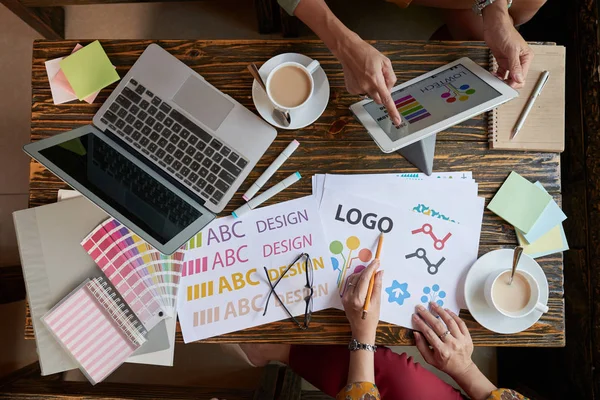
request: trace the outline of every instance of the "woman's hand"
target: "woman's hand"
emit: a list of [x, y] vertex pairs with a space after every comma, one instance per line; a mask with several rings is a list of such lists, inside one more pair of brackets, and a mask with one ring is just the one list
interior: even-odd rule
[[498, 63], [498, 69], [497, 74], [502, 80], [506, 75], [506, 71], [510, 72], [507, 82], [512, 88], [519, 88], [523, 87], [530, 66], [534, 56], [534, 53], [513, 25], [513, 21], [508, 12], [506, 2], [504, 1], [497, 1], [483, 10], [484, 25], [484, 40], [491, 50]]
[[413, 314], [414, 327], [420, 332], [414, 332], [417, 348], [428, 363], [453, 377], [458, 377], [468, 372], [474, 364], [471, 358], [473, 350], [473, 344], [466, 324], [455, 314], [449, 310], [444, 309], [435, 303], [431, 303], [431, 309], [440, 316], [441, 321], [430, 312], [422, 306], [417, 306], [417, 313]]
[[[352, 331], [353, 337], [362, 343], [369, 344], [374, 344], [375, 340], [377, 326], [379, 321], [383, 271], [376, 272], [380, 265], [378, 260], [374, 260], [370, 265], [359, 274], [350, 276], [342, 300], [346, 315], [350, 323]], [[366, 318], [362, 320], [362, 314], [368, 290], [370, 280], [374, 273], [376, 275], [368, 312]]]
[[401, 124], [401, 118], [392, 98], [390, 90], [395, 84], [397, 80], [390, 60], [372, 46], [361, 39], [358, 35], [352, 33], [347, 36], [342, 38], [334, 53], [341, 63], [343, 67], [345, 81], [348, 92], [352, 94], [366, 94], [370, 97], [378, 104], [385, 106], [392, 121], [397, 126]]
[[468, 395], [472, 400], [480, 400], [487, 399], [496, 386], [485, 377], [473, 362], [471, 358], [473, 350], [473, 344], [466, 324], [455, 314], [449, 310], [444, 309], [435, 303], [431, 303], [431, 309], [440, 316], [441, 321], [421, 305], [417, 307], [417, 313], [413, 315], [414, 326], [422, 333], [414, 332], [417, 348], [426, 361], [433, 366], [450, 375]]

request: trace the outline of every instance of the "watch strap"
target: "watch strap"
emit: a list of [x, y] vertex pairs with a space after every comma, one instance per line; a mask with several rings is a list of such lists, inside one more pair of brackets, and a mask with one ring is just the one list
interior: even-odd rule
[[362, 343], [355, 339], [352, 339], [348, 345], [348, 349], [351, 351], [363, 350], [372, 352], [376, 352], [377, 348], [377, 346], [373, 344], [374, 345]]
[[[497, 0], [475, 0], [472, 8], [475, 13], [482, 16], [482, 12], [484, 8], [494, 3]], [[507, 8], [510, 8], [512, 4], [513, 0], [507, 0]]]

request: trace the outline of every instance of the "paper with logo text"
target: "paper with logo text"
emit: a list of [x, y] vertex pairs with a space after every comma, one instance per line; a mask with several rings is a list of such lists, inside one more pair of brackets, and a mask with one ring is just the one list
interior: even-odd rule
[[[263, 317], [263, 312], [270, 289], [267, 278], [266, 267], [270, 281], [275, 282], [286, 268], [300, 253], [308, 253], [312, 261], [314, 280], [313, 311], [340, 305], [339, 296], [334, 296], [337, 273], [333, 270], [315, 200], [312, 196], [302, 198], [254, 210], [240, 218], [226, 217], [215, 220], [189, 242], [185, 255], [178, 301], [178, 314], [185, 343], [289, 318], [274, 296], [270, 298], [267, 313]], [[276, 291], [290, 312], [295, 316], [303, 316], [306, 306], [304, 298], [307, 294], [305, 263], [296, 263], [277, 286]]]
[[336, 283], [340, 295], [346, 290], [348, 277], [361, 271], [372, 261], [380, 232], [384, 232], [385, 239], [381, 257], [381, 268], [385, 271], [383, 280], [381, 320], [406, 327], [412, 328], [411, 316], [417, 304], [426, 306], [433, 301], [458, 313], [462, 301], [464, 281], [467, 271], [477, 258], [478, 240], [473, 233], [474, 227], [454, 223], [413, 212], [338, 191], [329, 190], [327, 186], [319, 209], [333, 265], [338, 275]]

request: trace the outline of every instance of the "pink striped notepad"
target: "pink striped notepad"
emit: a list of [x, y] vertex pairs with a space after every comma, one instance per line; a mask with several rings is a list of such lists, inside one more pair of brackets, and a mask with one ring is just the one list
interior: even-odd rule
[[56, 339], [71, 356], [88, 379], [94, 385], [103, 380], [116, 369], [146, 341], [147, 330], [110, 283], [103, 277], [98, 277], [84, 282], [41, 318], [43, 322]]

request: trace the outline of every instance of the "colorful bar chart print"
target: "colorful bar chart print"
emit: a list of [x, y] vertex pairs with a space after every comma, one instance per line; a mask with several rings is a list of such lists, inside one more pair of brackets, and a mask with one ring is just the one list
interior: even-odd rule
[[184, 261], [183, 265], [182, 274], [183, 277], [195, 274], [198, 274], [202, 272], [206, 272], [208, 269], [208, 257], [199, 258], [192, 260]]
[[432, 115], [411, 95], [409, 95], [395, 100], [396, 107], [402, 116], [408, 123], [414, 123], [424, 119]]
[[163, 318], [170, 316], [175, 317], [177, 295], [183, 262], [183, 249], [178, 250], [171, 256], [164, 255], [150, 245], [115, 219], [111, 218], [100, 225], [82, 241], [82, 245], [99, 266], [106, 276], [117, 289], [140, 319], [146, 328], [150, 329]]

